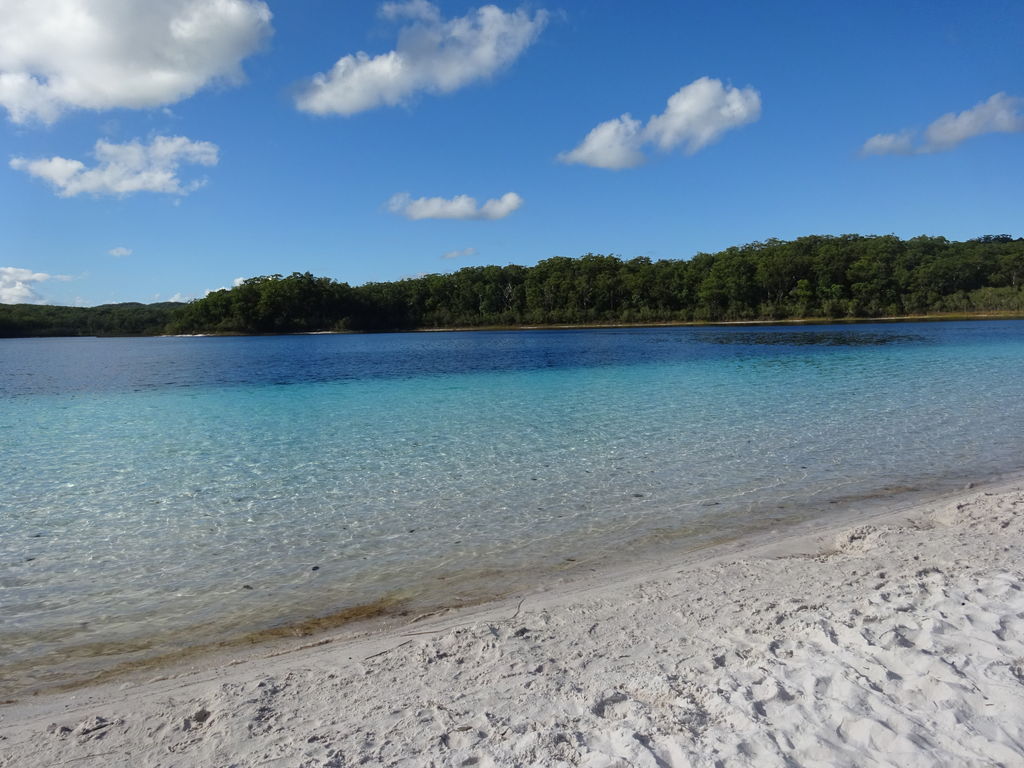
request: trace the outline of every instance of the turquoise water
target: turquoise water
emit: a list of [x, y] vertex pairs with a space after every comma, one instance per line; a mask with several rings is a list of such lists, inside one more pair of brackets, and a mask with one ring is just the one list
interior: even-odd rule
[[174, 651], [384, 601], [395, 611], [449, 605], [535, 584], [569, 563], [594, 563], [667, 545], [683, 548], [757, 528], [829, 514], [854, 500], [913, 489], [934, 490], [1024, 469], [1024, 322], [1009, 321], [779, 328], [690, 328], [231, 338], [0, 340], [0, 617], [0, 687], [16, 693]]

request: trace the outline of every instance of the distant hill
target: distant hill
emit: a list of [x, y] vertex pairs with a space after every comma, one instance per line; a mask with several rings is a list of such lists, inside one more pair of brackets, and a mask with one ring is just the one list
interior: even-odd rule
[[168, 302], [149, 304], [130, 302], [89, 307], [73, 307], [49, 305], [17, 304], [0, 304], [0, 337], [63, 336], [113, 336], [156, 335], [164, 332], [175, 314], [184, 304], [177, 302]]

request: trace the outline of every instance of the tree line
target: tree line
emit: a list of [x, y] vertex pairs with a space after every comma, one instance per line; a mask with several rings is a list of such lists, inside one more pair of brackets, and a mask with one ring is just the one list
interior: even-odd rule
[[75, 307], [52, 305], [14, 304], [0, 304], [0, 337], [63, 336], [121, 336], [158, 335], [166, 332], [177, 311], [186, 305], [179, 302], [167, 302], [148, 304], [130, 302], [89, 307]]
[[356, 287], [306, 273], [251, 278], [233, 289], [215, 292], [183, 308], [172, 323], [174, 332], [273, 332], [323, 330], [364, 330], [565, 324], [728, 321], [812, 318], [843, 318], [999, 311], [1024, 312], [1024, 240], [995, 234], [964, 242], [924, 236], [902, 241], [896, 236], [807, 236], [792, 241], [770, 240], [697, 255], [688, 260], [623, 259], [610, 255], [588, 254], [578, 258], [554, 257], [529, 267], [515, 265], [467, 267], [450, 274], [434, 274], [392, 282], [371, 283]]
[[[621, 323], [700, 322], [818, 318], [873, 318], [887, 316], [995, 312], [1024, 313], [1024, 239], [994, 234], [963, 242], [925, 236], [905, 240], [892, 236], [840, 235], [757, 242], [683, 260], [622, 259], [612, 255], [588, 254], [578, 258], [553, 257], [527, 268], [519, 265], [467, 267], [452, 273], [355, 286], [306, 273], [254, 277], [185, 305], [112, 305], [133, 308], [118, 316], [101, 306], [79, 323], [60, 327], [102, 333], [271, 333], [328, 330], [378, 331], [424, 328]], [[0, 335], [34, 335], [12, 333], [10, 308], [0, 306]], [[20, 306], [25, 318], [36, 312], [58, 316], [64, 308]]]

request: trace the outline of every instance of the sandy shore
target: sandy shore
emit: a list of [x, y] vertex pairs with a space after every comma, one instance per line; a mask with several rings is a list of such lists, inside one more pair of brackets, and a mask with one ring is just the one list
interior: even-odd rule
[[639, 563], [629, 572], [602, 573], [506, 601], [385, 628], [355, 629], [177, 669], [0, 706], [0, 766], [43, 766], [495, 766], [848, 766], [1024, 765], [1024, 481], [971, 491], [912, 509], [890, 511], [857, 524], [814, 526], [686, 557]]

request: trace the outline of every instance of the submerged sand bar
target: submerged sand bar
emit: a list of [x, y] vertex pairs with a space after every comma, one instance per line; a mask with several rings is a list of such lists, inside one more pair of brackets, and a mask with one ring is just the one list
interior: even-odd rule
[[822, 523], [680, 557], [639, 562], [629, 572], [601, 572], [512, 599], [387, 627], [356, 628], [251, 651], [248, 655], [123, 679], [66, 693], [42, 695], [0, 707], [0, 766], [225, 766], [474, 765], [601, 766], [1024, 765], [1024, 480], [1018, 479], [851, 523]]

